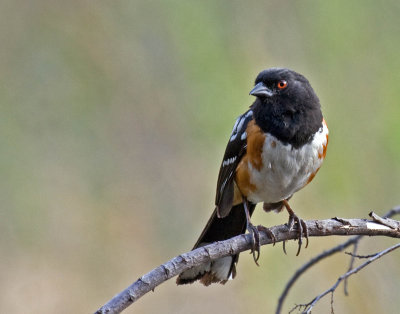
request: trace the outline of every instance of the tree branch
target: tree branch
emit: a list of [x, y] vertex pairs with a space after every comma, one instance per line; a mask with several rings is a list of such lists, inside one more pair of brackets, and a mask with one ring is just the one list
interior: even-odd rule
[[[358, 243], [363, 237], [361, 234], [357, 236], [353, 237], [343, 243], [336, 246], [330, 249], [319, 254], [303, 265], [296, 271], [287, 283], [279, 299], [275, 314], [280, 314], [282, 310], [283, 304], [290, 290], [299, 277], [303, 274], [310, 268], [317, 263], [323, 259], [328, 257], [334, 254], [342, 251], [351, 245], [357, 245]], [[400, 206], [397, 206], [386, 213], [383, 217], [384, 219], [392, 217], [400, 213]], [[376, 214], [372, 212], [369, 214], [372, 218]]]
[[[358, 243], [359, 243], [358, 241], [353, 244], [353, 251], [354, 252], [350, 253], [351, 257], [349, 265], [348, 272], [352, 270], [353, 268], [356, 256], [356, 254], [358, 247]], [[348, 290], [348, 278], [347, 276], [344, 280], [344, 293], [347, 297], [349, 295]]]
[[[216, 259], [230, 255], [233, 255], [251, 249], [251, 237], [248, 233], [244, 235], [240, 235], [224, 241], [214, 243], [180, 255], [154, 269], [141, 277], [127, 288], [114, 297], [97, 311], [96, 314], [111, 313], [119, 313], [148, 292], [155, 289], [158, 285], [188, 269]], [[333, 218], [324, 220], [313, 220], [305, 221], [309, 233], [309, 237], [316, 237], [338, 235], [346, 236], [355, 235], [382, 236], [400, 238], [400, 230], [384, 223], [385, 221], [380, 222], [363, 219], [349, 219]], [[296, 230], [288, 231], [287, 225], [280, 225], [269, 228], [275, 236], [275, 241], [280, 242], [297, 238], [298, 235]], [[272, 244], [273, 241], [268, 237], [267, 233], [261, 230], [260, 233], [260, 241], [261, 245]], [[400, 223], [392, 219], [389, 224]]]
[[329, 293], [331, 293], [331, 307], [332, 307], [331, 311], [333, 314], [333, 295], [336, 289], [341, 282], [346, 279], [350, 276], [356, 273], [367, 266], [371, 263], [385, 255], [399, 248], [400, 248], [400, 243], [388, 248], [376, 254], [371, 258], [370, 258], [364, 263], [340, 276], [334, 285], [333, 285], [328, 289], [314, 298], [313, 300], [306, 304], [300, 304], [295, 306], [289, 313], [291, 313], [297, 309], [305, 309], [301, 312], [305, 314], [310, 314], [313, 308], [317, 302]]

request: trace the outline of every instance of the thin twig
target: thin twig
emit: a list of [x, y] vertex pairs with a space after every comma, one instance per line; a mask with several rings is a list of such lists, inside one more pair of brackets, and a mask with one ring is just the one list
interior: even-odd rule
[[[351, 238], [343, 243], [336, 246], [330, 249], [319, 254], [303, 265], [294, 273], [285, 286], [285, 287], [279, 298], [275, 314], [281, 314], [284, 302], [290, 290], [301, 275], [302, 275], [311, 267], [323, 259], [328, 257], [334, 254], [342, 251], [349, 246], [359, 242], [363, 236], [357, 236]], [[400, 206], [397, 206], [387, 212], [382, 218], [387, 218], [392, 217], [400, 213]]]
[[[355, 259], [355, 255], [357, 251], [358, 247], [358, 242], [355, 242], [353, 246], [353, 253], [349, 255], [351, 255], [351, 259], [349, 265], [348, 271], [351, 271], [353, 268]], [[347, 297], [348, 295], [348, 282], [347, 277], [344, 281], [344, 293]], [[333, 299], [333, 294], [332, 296], [332, 301]]]
[[386, 226], [387, 226], [393, 229], [399, 229], [400, 225], [397, 221], [384, 217], [383, 218], [379, 216], [375, 213], [374, 212], [370, 212], [369, 215], [374, 221]]
[[279, 298], [277, 307], [276, 314], [280, 314], [282, 310], [283, 304], [290, 290], [299, 277], [303, 274], [310, 268], [317, 263], [323, 259], [328, 257], [338, 252], [342, 251], [349, 246], [359, 241], [362, 236], [356, 236], [351, 238], [345, 242], [339, 245], [321, 253], [313, 258], [303, 265], [295, 272], [287, 283], [284, 289]]
[[382, 251], [380, 253], [373, 257], [369, 259], [365, 262], [359, 266], [346, 273], [339, 277], [335, 284], [325, 291], [317, 296], [310, 302], [306, 304], [304, 304], [296, 305], [292, 310], [292, 311], [295, 309], [304, 308], [303, 314], [307, 314], [311, 313], [312, 308], [316, 305], [317, 302], [325, 296], [330, 293], [334, 293], [334, 292], [340, 283], [345, 279], [361, 270], [371, 263], [375, 261], [385, 255], [399, 248], [400, 248], [400, 243], [397, 244]]
[[361, 255], [355, 254], [351, 252], [345, 252], [345, 254], [349, 255], [355, 258], [364, 259], [370, 258], [376, 256], [378, 253], [379, 255], [379, 252], [377, 253], [366, 255]]

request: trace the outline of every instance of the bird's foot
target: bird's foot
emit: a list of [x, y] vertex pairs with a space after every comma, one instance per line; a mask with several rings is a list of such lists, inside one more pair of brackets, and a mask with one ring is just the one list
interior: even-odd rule
[[246, 228], [251, 235], [251, 254], [253, 254], [253, 258], [257, 266], [259, 266], [258, 261], [260, 254], [260, 239], [259, 230], [251, 223], [250, 218], [250, 214], [248, 208], [248, 202], [246, 198], [243, 198], [243, 203], [245, 212], [246, 220]]
[[260, 256], [260, 246], [261, 248], [260, 241], [260, 237], [258, 228], [255, 226], [249, 221], [247, 223], [247, 229], [248, 231], [251, 235], [252, 236], [251, 241], [251, 252], [253, 255], [254, 262], [255, 262], [257, 266], [259, 266], [258, 261], [258, 260]]
[[[294, 225], [297, 225], [298, 233], [298, 250], [296, 254], [296, 256], [298, 256], [301, 250], [301, 249], [303, 242], [303, 233], [306, 240], [306, 243], [305, 248], [309, 247], [308, 246], [308, 229], [306, 224], [303, 219], [299, 218], [294, 212], [289, 205], [286, 199], [283, 202], [289, 214], [289, 220], [287, 226], [288, 224], [289, 232], [293, 230]], [[284, 241], [283, 243], [283, 249], [285, 254], [286, 254], [285, 243]]]

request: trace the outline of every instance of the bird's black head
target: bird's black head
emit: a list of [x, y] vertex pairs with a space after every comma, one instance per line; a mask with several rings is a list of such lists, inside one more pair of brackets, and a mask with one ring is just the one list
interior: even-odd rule
[[263, 71], [256, 77], [255, 86], [249, 94], [258, 97], [252, 106], [256, 122], [265, 132], [269, 132], [283, 142], [292, 145], [297, 148], [312, 140], [313, 136], [322, 125], [322, 115], [319, 100], [307, 79], [300, 74], [291, 70], [284, 68], [272, 68]]

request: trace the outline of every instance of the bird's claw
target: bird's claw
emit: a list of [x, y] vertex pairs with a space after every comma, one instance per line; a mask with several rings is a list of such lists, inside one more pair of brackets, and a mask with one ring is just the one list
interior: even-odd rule
[[[308, 229], [306, 224], [304, 220], [298, 217], [290, 207], [287, 201], [285, 199], [284, 204], [289, 214], [289, 220], [287, 224], [289, 231], [289, 232], [293, 230], [295, 225], [297, 225], [298, 231], [298, 249], [296, 255], [297, 256], [299, 255], [303, 242], [303, 233], [306, 240], [306, 243], [305, 248], [307, 248], [309, 243], [308, 236]], [[283, 250], [286, 255], [285, 241], [283, 243]]]
[[247, 225], [247, 229], [251, 235], [251, 254], [253, 254], [253, 259], [257, 266], [259, 266], [258, 261], [258, 260], [260, 256], [260, 249], [261, 245], [260, 244], [260, 237], [258, 228], [249, 222]]
[[[298, 249], [296, 255], [297, 256], [299, 255], [303, 242], [303, 233], [306, 240], [306, 242], [305, 249], [306, 247], [307, 249], [309, 240], [308, 239], [308, 229], [306, 224], [303, 219], [299, 218], [298, 216], [293, 213], [294, 214], [289, 215], [289, 219], [288, 224], [289, 231], [291, 231], [294, 229], [294, 225], [297, 225], [298, 233]], [[285, 252], [285, 247], [284, 250]]]

